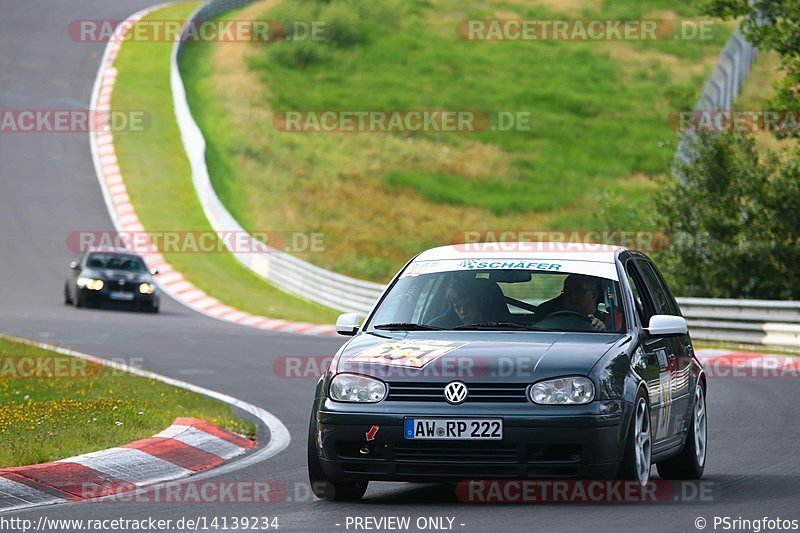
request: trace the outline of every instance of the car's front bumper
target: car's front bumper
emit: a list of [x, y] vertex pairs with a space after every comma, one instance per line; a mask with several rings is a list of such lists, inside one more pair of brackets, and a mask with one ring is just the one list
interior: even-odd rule
[[105, 287], [99, 291], [90, 290], [86, 288], [78, 287], [78, 295], [82, 301], [91, 305], [97, 305], [103, 303], [108, 303], [123, 306], [133, 306], [139, 308], [151, 308], [160, 306], [160, 296], [158, 291], [151, 294], [143, 294], [137, 291], [125, 291], [133, 293], [133, 299], [116, 299], [111, 297], [112, 289]]
[[[315, 441], [323, 470], [330, 479], [363, 479], [393, 481], [445, 481], [465, 479], [508, 478], [569, 478], [588, 479], [614, 477], [622, 459], [630, 412], [629, 404], [617, 401], [612, 413], [602, 414], [608, 408], [597, 402], [586, 406], [548, 407], [525, 405], [511, 407], [495, 404], [476, 404], [465, 406], [434, 405], [411, 402], [395, 402], [389, 407], [379, 404], [368, 406], [347, 405], [320, 398], [315, 411]], [[405, 417], [501, 417], [504, 424], [503, 440], [495, 441], [458, 441], [405, 439], [404, 422]], [[373, 425], [379, 428], [373, 440], [368, 441], [366, 434]]]

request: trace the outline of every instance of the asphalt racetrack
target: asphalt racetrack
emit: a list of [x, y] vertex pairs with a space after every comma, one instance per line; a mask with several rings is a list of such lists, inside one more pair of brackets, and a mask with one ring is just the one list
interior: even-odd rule
[[[56, 344], [104, 357], [124, 359], [159, 373], [228, 394], [269, 410], [288, 427], [293, 441], [285, 451], [254, 466], [224, 475], [220, 479], [237, 481], [274, 480], [287, 486], [287, 499], [273, 504], [119, 503], [74, 503], [4, 515], [25, 518], [153, 518], [258, 516], [277, 517], [281, 531], [353, 531], [353, 517], [410, 517], [413, 531], [419, 516], [451, 518], [453, 531], [694, 531], [697, 517], [705, 517], [709, 531], [714, 517], [800, 519], [800, 421], [797, 379], [709, 379], [708, 401], [710, 446], [705, 478], [712, 497], [696, 501], [610, 504], [604, 503], [491, 505], [459, 502], [452, 485], [372, 484], [363, 501], [350, 504], [322, 502], [308, 495], [305, 453], [307, 427], [315, 380], [276, 377], [272, 364], [276, 357], [291, 355], [332, 355], [345, 339], [271, 333], [225, 323], [200, 315], [165, 297], [160, 316], [118, 311], [77, 309], [62, 305], [62, 288], [70, 257], [65, 238], [71, 230], [113, 230], [94, 172], [86, 133], [3, 133], [0, 142], [0, 331]], [[80, 43], [69, 40], [67, 24], [74, 19], [122, 19], [149, 4], [143, 0], [3, 0], [0, 4], [0, 108], [37, 109], [87, 105], [105, 43]]]

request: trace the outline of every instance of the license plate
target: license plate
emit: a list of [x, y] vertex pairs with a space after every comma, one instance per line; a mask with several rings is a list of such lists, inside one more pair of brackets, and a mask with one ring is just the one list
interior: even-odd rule
[[134, 298], [134, 294], [131, 292], [114, 291], [109, 293], [109, 298], [112, 299], [117, 300], [132, 301]]
[[404, 435], [406, 439], [419, 440], [503, 440], [503, 420], [499, 418], [470, 419], [466, 418], [412, 418], [406, 417], [404, 421]]

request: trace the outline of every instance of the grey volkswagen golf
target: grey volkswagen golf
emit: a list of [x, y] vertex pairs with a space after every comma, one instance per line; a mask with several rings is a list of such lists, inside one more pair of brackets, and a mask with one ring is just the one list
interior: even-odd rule
[[624, 479], [646, 485], [653, 463], [664, 479], [697, 479], [703, 475], [707, 449], [706, 378], [694, 354], [685, 319], [656, 266], [645, 254], [622, 247], [535, 243], [486, 243], [435, 248], [419, 254], [396, 275], [362, 325], [355, 313], [339, 316], [337, 332], [354, 337], [341, 348], [317, 385], [308, 436], [308, 472], [315, 495], [328, 501], [361, 499], [370, 480], [417, 482], [515, 478]]

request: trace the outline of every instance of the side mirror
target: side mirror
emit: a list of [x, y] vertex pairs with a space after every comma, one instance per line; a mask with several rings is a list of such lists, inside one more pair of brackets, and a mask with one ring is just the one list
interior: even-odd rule
[[346, 313], [339, 316], [336, 322], [336, 330], [338, 334], [348, 336], [353, 336], [359, 331], [359, 317], [358, 313]]
[[69, 265], [70, 269], [75, 270], [77, 269], [79, 265], [77, 261], [73, 260], [74, 261], [71, 261]]
[[150, 270], [150, 274], [155, 276], [156, 275], [160, 272], [159, 271], [157, 268], [151, 268]]
[[668, 336], [683, 335], [688, 334], [688, 329], [686, 321], [683, 317], [671, 315], [655, 315], [650, 318], [649, 326], [645, 329], [651, 336], [662, 337]]

